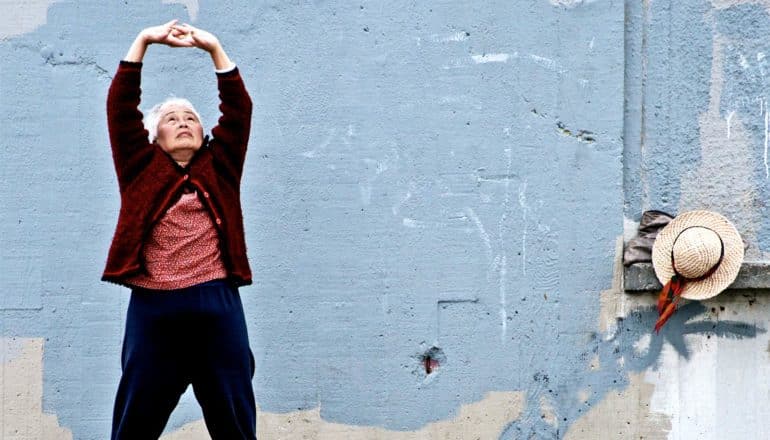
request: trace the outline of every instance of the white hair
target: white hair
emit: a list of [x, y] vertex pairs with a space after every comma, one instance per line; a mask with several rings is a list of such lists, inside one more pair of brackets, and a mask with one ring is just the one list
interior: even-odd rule
[[149, 133], [149, 140], [154, 143], [157, 138], [158, 127], [163, 110], [170, 105], [178, 105], [186, 108], [193, 112], [202, 126], [203, 126], [202, 120], [199, 114], [190, 101], [184, 98], [170, 97], [158, 104], [157, 104], [150, 109], [144, 117], [143, 122], [145, 127]]

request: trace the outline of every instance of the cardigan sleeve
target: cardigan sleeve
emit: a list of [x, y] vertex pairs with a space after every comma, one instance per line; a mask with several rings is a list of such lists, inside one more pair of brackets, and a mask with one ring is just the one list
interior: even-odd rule
[[140, 87], [142, 62], [135, 62], [121, 61], [116, 74], [109, 88], [107, 100], [107, 116], [108, 128], [112, 150], [118, 181], [121, 191], [136, 177], [152, 157], [153, 148], [148, 139], [148, 133], [143, 124], [142, 120], [143, 116], [138, 107], [140, 102], [141, 89]]
[[237, 67], [229, 71], [217, 73], [221, 115], [216, 126], [212, 130], [213, 138], [211, 142], [212, 154], [214, 158], [231, 177], [240, 180], [242, 173], [250, 131], [252, 108], [252, 103], [241, 77]]

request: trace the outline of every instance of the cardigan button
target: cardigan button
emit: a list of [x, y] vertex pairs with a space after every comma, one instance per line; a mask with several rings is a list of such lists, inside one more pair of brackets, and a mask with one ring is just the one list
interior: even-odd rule
[[204, 192], [203, 194], [205, 198], [209, 198], [209, 193], [205, 191]]
[[189, 174], [185, 174], [183, 177], [183, 180], [188, 180], [189, 178]]
[[217, 225], [221, 225], [222, 222], [220, 218], [216, 218], [216, 220], [215, 221]]

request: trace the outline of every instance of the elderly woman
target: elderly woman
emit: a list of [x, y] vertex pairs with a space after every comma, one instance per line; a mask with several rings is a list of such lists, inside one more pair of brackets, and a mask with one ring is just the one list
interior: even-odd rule
[[[109, 90], [107, 102], [108, 125], [122, 206], [102, 279], [132, 288], [122, 352], [122, 374], [115, 402], [111, 439], [158, 439], [186, 386], [191, 384], [213, 439], [255, 439], [256, 411], [251, 381], [254, 368], [238, 286], [252, 283], [246, 254], [239, 188], [249, 134], [252, 104], [238, 71], [214, 34], [175, 21], [142, 30], [121, 62]], [[210, 137], [204, 137], [200, 115], [186, 99], [171, 99], [153, 107], [143, 122], [139, 109], [142, 60], [149, 44], [199, 48], [209, 53], [215, 67], [222, 113]]]

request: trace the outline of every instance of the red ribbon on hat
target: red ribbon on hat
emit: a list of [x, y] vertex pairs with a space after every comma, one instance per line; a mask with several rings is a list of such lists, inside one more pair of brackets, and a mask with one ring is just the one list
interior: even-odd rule
[[[671, 264], [674, 274], [659, 293], [658, 298], [657, 309], [659, 316], [656, 322], [654, 330], [657, 334], [677, 309], [678, 304], [681, 299], [681, 294], [687, 282], [695, 282], [703, 280], [714, 274], [722, 262], [724, 254], [724, 243], [717, 233], [721, 247], [720, 256], [717, 262], [704, 274], [695, 278], [686, 278], [677, 271], [675, 264], [673, 250], [673, 245], [671, 252]], [[685, 231], [696, 226], [691, 226], [682, 230], [674, 240], [674, 244], [681, 234]]]

